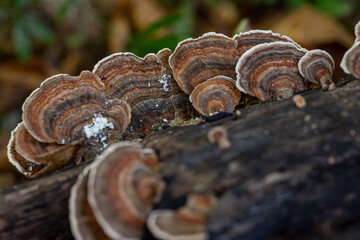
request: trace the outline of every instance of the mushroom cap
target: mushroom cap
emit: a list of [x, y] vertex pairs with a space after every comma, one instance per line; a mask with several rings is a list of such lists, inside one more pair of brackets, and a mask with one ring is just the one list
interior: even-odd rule
[[148, 215], [163, 189], [164, 184], [155, 171], [157, 164], [157, 157], [152, 149], [142, 149], [140, 144], [132, 144], [128, 142], [122, 142], [114, 144], [107, 148], [93, 164], [88, 183], [88, 201], [100, 226], [109, 237], [116, 239], [137, 239], [141, 237], [144, 224]]
[[186, 205], [176, 210], [169, 210], [159, 209], [151, 211], [147, 221], [147, 225], [152, 234], [158, 239], [167, 240], [204, 240], [208, 238], [205, 229], [205, 223], [206, 217], [212, 207], [216, 202], [215, 197], [211, 194], [190, 194], [187, 198]]
[[299, 60], [298, 64], [298, 68], [302, 76], [306, 79], [313, 83], [321, 84], [321, 79], [326, 78], [331, 80], [335, 64], [333, 59], [330, 54], [325, 51], [318, 49], [314, 49], [316, 50], [311, 50], [305, 53], [305, 55]]
[[360, 39], [360, 20], [355, 26], [355, 32], [356, 40], [354, 41], [359, 41]]
[[11, 137], [8, 146], [8, 153], [7, 153], [9, 160], [18, 170], [20, 172], [30, 179], [36, 178], [46, 174], [51, 173], [62, 167], [70, 161], [75, 161], [80, 158], [81, 146], [77, 143], [66, 146], [51, 144], [45, 144], [37, 142], [27, 131], [23, 123], [20, 123], [11, 133]]
[[34, 138], [32, 136], [27, 130], [22, 121], [14, 131], [15, 148], [16, 152], [20, 154], [24, 158], [28, 161], [37, 164], [48, 164], [49, 162], [56, 163], [60, 168], [66, 164], [71, 160], [78, 158], [80, 158], [81, 154], [78, 154], [81, 149], [81, 142], [74, 142], [70, 144], [66, 145], [61, 145], [54, 143], [41, 143]]
[[284, 42], [273, 42], [271, 43], [266, 43], [255, 46], [242, 55], [239, 60], [236, 67], [237, 79], [236, 86], [242, 91], [258, 98], [263, 101], [269, 99], [274, 96], [278, 98], [287, 98], [298, 92], [303, 91], [305, 88], [304, 80], [298, 69], [298, 62], [302, 56], [306, 53], [306, 49], [300, 49], [292, 43]]
[[56, 75], [44, 81], [39, 88], [32, 93], [23, 104], [23, 118], [25, 126], [33, 137], [37, 140], [41, 142], [63, 144], [79, 140], [84, 139], [85, 135], [83, 130], [84, 126], [90, 124], [94, 115], [100, 114], [108, 119], [113, 125], [115, 130], [121, 132], [125, 129], [130, 119], [130, 107], [126, 105], [126, 102], [119, 100], [108, 100], [105, 95], [104, 90], [104, 85], [96, 75], [88, 71], [84, 71], [77, 77], [73, 77], [66, 74]]
[[290, 38], [287, 36], [277, 33], [273, 33], [272, 31], [268, 30], [252, 30], [245, 32], [235, 35], [234, 38], [237, 42], [237, 52], [239, 57], [240, 57], [247, 51], [253, 47], [260, 44], [274, 42], [278, 41], [283, 42], [288, 42], [293, 43], [296, 47], [301, 48], [301, 46], [299, 45]]
[[165, 240], [203, 240], [207, 239], [207, 235], [205, 231], [205, 227], [204, 224], [183, 220], [180, 218], [178, 218], [173, 210], [157, 209], [159, 210], [153, 210], [150, 214], [147, 221], [147, 225], [152, 234], [158, 239]]
[[105, 91], [108, 96], [114, 99], [116, 98], [126, 101], [130, 104], [132, 117], [128, 131], [132, 134], [139, 135], [140, 137], [145, 136], [149, 133], [153, 125], [164, 123], [164, 119], [170, 121], [178, 117], [183, 117], [188, 120], [194, 116], [195, 110], [187, 111], [191, 105], [186, 96], [181, 90], [173, 77], [171, 69], [169, 65], [169, 58], [171, 51], [166, 48], [155, 54], [148, 54], [143, 59], [131, 53], [116, 53], [105, 58], [98, 62], [93, 70], [105, 84]]
[[105, 86], [105, 91], [107, 95], [113, 99], [119, 99], [124, 100], [129, 103], [131, 107], [144, 100], [148, 99], [161, 98], [169, 95], [169, 93], [179, 91], [175, 81], [171, 81], [171, 72], [167, 60], [171, 53], [170, 49], [163, 49], [156, 55], [151, 53], [142, 58], [139, 57], [132, 53], [127, 52], [116, 53], [106, 57], [98, 62], [94, 67], [93, 72], [98, 75]]
[[222, 75], [235, 79], [235, 74], [234, 67], [236, 66], [236, 62], [238, 58], [236, 51], [237, 44], [235, 40], [224, 35], [212, 32], [211, 32], [195, 39], [186, 39], [178, 44], [174, 52], [170, 57], [169, 62], [173, 71], [174, 77], [180, 88], [188, 95], [192, 92], [197, 85], [215, 76]]
[[189, 98], [192, 103], [194, 108], [200, 113], [205, 116], [209, 116], [216, 113], [221, 112], [233, 112], [235, 108], [238, 104], [240, 100], [240, 91], [236, 87], [235, 81], [229, 77], [223, 76], [215, 76], [200, 84], [195, 87]]
[[357, 78], [360, 78], [360, 41], [356, 41], [351, 48], [347, 50], [342, 59], [340, 66], [343, 70], [345, 73], [350, 74]]
[[90, 206], [87, 200], [87, 193], [88, 195], [87, 184], [89, 175], [92, 165], [91, 165], [86, 168], [83, 171], [79, 176], [77, 182], [72, 186], [69, 201], [69, 217], [71, 230], [73, 235], [76, 240], [89, 240], [106, 239], [110, 239], [103, 231], [97, 222]]

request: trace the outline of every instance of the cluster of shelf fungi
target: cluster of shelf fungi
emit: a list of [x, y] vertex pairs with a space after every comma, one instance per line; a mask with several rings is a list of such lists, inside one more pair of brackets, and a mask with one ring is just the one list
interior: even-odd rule
[[[188, 39], [180, 42], [173, 54], [168, 48], [141, 58], [131, 53], [117, 53], [102, 59], [94, 68], [93, 72], [84, 71], [77, 78], [64, 74], [54, 76], [46, 80], [28, 97], [23, 106], [23, 120], [13, 132], [8, 148], [9, 159], [20, 172], [30, 179], [49, 174], [68, 165], [90, 162], [80, 175], [71, 192], [70, 203], [70, 222], [73, 235], [76, 239], [143, 239], [145, 227], [150, 233], [144, 234], [159, 239], [201, 239], [216, 238], [220, 227], [212, 222], [211, 230], [214, 234], [210, 236], [206, 224], [223, 191], [220, 187], [201, 187], [204, 183], [195, 182], [192, 191], [186, 190], [186, 201], [175, 209], [154, 209], [172, 189], [164, 183], [170, 178], [171, 167], [163, 170], [158, 159], [163, 159], [160, 143], [166, 145], [161, 134], [146, 138], [144, 143], [137, 143], [159, 129], [171, 126], [178, 126], [202, 122], [203, 118], [216, 117], [220, 112], [233, 113], [244, 94], [254, 96], [262, 101], [286, 99], [315, 85], [319, 85], [324, 89], [335, 90], [335, 85], [332, 80], [334, 62], [329, 54], [321, 50], [306, 50], [288, 37], [268, 31], [253, 30], [230, 37], [220, 34], [208, 33], [196, 39]], [[360, 73], [359, 23], [355, 31], [357, 37], [353, 47], [345, 54], [341, 66], [346, 71], [359, 79]], [[232, 144], [228, 137], [228, 132], [222, 125], [206, 130], [207, 140], [221, 151], [231, 150]], [[252, 228], [251, 221], [234, 231], [233, 236], [240, 236], [242, 232]]]

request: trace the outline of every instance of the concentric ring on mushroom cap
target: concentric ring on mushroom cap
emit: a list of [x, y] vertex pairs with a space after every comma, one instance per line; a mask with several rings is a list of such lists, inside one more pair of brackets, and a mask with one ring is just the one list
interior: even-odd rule
[[190, 94], [189, 98], [193, 105], [196, 110], [203, 115], [208, 116], [220, 112], [233, 112], [235, 108], [238, 104], [240, 100], [240, 91], [236, 88], [236, 84], [234, 80], [228, 77], [224, 76], [218, 76], [211, 78], [196, 86], [192, 93]]
[[284, 42], [288, 42], [292, 43], [297, 46], [295, 47], [301, 48], [301, 46], [287, 36], [277, 33], [273, 33], [272, 31], [268, 30], [252, 30], [238, 34], [233, 37], [237, 42], [237, 53], [239, 58], [247, 51], [252, 48], [252, 47], [260, 44], [273, 42], [277, 41]]
[[271, 43], [266, 43], [255, 46], [243, 54], [239, 60], [236, 67], [237, 79], [236, 85], [239, 89], [264, 101], [271, 98], [275, 94], [279, 98], [285, 98], [290, 96], [305, 89], [304, 80], [298, 69], [298, 62], [302, 56], [306, 53], [306, 50], [297, 48], [295, 44], [284, 42], [273, 42]]
[[89, 205], [87, 199], [87, 192], [88, 194], [87, 184], [89, 175], [92, 165], [88, 165], [79, 176], [77, 182], [72, 186], [69, 201], [69, 217], [71, 230], [73, 235], [76, 240], [96, 240], [100, 239], [102, 240], [111, 239], [107, 236], [106, 236], [102, 229], [97, 222]]
[[84, 71], [77, 77], [73, 77], [66, 74], [62, 74], [51, 77], [44, 81], [39, 88], [34, 91], [26, 100], [23, 105], [23, 118], [25, 126], [33, 137], [37, 140], [42, 142], [63, 144], [72, 142], [84, 138], [83, 126], [90, 124], [95, 114], [100, 114], [112, 122], [116, 131], [123, 131], [130, 120], [130, 107], [124, 102], [120, 100], [113, 100], [109, 101], [106, 97], [104, 91], [104, 85], [96, 75], [88, 71]]
[[345, 73], [350, 74], [357, 78], [360, 78], [360, 41], [356, 41], [351, 48], [347, 50], [342, 59], [340, 66], [343, 70]]
[[174, 77], [179, 86], [186, 94], [190, 94], [196, 86], [210, 78], [220, 75], [228, 76], [235, 79], [235, 73], [234, 69], [238, 58], [236, 51], [237, 44], [235, 40], [224, 35], [212, 32], [205, 34], [198, 38], [194, 39], [186, 39], [178, 44], [174, 52], [170, 57], [169, 62], [173, 71]]
[[140, 144], [132, 144], [128, 142], [121, 142], [114, 144], [107, 148], [93, 164], [88, 183], [88, 201], [99, 224], [107, 235], [115, 239], [137, 239], [141, 237], [143, 227], [147, 217], [159, 195], [163, 188], [163, 182], [157, 175], [154, 168], [157, 166], [157, 158], [153, 150], [149, 149], [142, 149]]
[[70, 144], [66, 145], [59, 145], [55, 143], [41, 143], [34, 139], [30, 133], [29, 133], [22, 122], [21, 122], [14, 133], [15, 145], [15, 150], [23, 157], [28, 161], [37, 164], [48, 164], [50, 161], [52, 164], [56, 164], [60, 167], [63, 166], [72, 159], [79, 157], [77, 153], [81, 147], [81, 144], [78, 142], [74, 142]]
[[302, 57], [298, 63], [298, 68], [302, 76], [307, 80], [313, 83], [320, 84], [324, 87], [329, 87], [324, 85], [329, 85], [332, 81], [332, 77], [333, 71], [335, 64], [333, 59], [330, 54], [325, 51], [318, 49], [308, 51], [303, 57]]
[[[20, 123], [11, 133], [11, 137], [7, 147], [8, 152], [7, 153], [9, 160], [19, 171], [29, 179], [36, 178], [49, 173], [53, 172], [63, 166], [71, 160], [76, 160], [80, 146], [75, 144], [66, 146], [51, 144], [51, 147], [39, 143], [34, 139], [31, 136], [26, 130], [23, 123]], [[18, 144], [27, 144], [31, 146], [19, 146]], [[28, 139], [29, 143], [24, 142]]]
[[142, 58], [139, 57], [132, 53], [115, 53], [99, 61], [94, 67], [93, 72], [99, 76], [101, 80], [105, 85], [105, 91], [107, 95], [113, 99], [121, 99], [127, 101], [131, 107], [144, 100], [148, 99], [161, 98], [178, 89], [176, 85], [175, 81], [171, 82], [171, 72], [167, 62], [167, 60], [171, 53], [170, 49], [163, 49], [156, 55], [151, 53]]

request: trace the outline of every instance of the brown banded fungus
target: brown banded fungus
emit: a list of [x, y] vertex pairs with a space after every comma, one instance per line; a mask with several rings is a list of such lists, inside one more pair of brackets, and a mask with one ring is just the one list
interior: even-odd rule
[[194, 112], [191, 108], [191, 105], [185, 94], [182, 93], [174, 79], [168, 61], [171, 51], [168, 49], [164, 49], [155, 54], [148, 54], [143, 59], [131, 53], [115, 53], [99, 61], [94, 68], [93, 72], [98, 75], [105, 86], [105, 92], [109, 98], [123, 100], [130, 104], [132, 111], [132, 118], [128, 131], [137, 133], [141, 136], [147, 135], [154, 124], [159, 124], [170, 121], [176, 118], [190, 119], [194, 116]]
[[360, 41], [356, 41], [349, 50], [345, 53], [343, 57], [340, 65], [344, 72], [348, 74], [350, 74], [357, 78], [360, 78]]
[[77, 77], [73, 77], [66, 74], [56, 75], [44, 81], [39, 88], [34, 91], [23, 104], [23, 118], [25, 126], [34, 138], [41, 142], [63, 144], [67, 144], [77, 140], [85, 139], [86, 135], [89, 137], [84, 130], [84, 126], [89, 126], [94, 120], [94, 118], [99, 118], [116, 131], [121, 132], [125, 129], [130, 119], [129, 106], [123, 101], [107, 99], [104, 90], [104, 85], [96, 75], [88, 71], [84, 71]]
[[19, 125], [12, 133], [12, 138], [9, 143], [9, 149], [8, 153], [10, 161], [29, 178], [37, 177], [47, 173], [51, 173], [69, 162], [80, 162], [82, 154], [86, 155], [85, 159], [93, 159], [95, 154], [86, 154], [87, 150], [100, 151], [111, 142], [118, 141], [130, 120], [130, 106], [124, 101], [107, 99], [104, 90], [104, 85], [96, 75], [88, 71], [84, 71], [77, 78], [64, 74], [57, 75], [47, 79], [26, 100], [23, 105], [23, 119], [24, 123]]
[[140, 239], [148, 215], [153, 207], [154, 203], [158, 201], [164, 187], [164, 183], [159, 177], [157, 173], [157, 168], [158, 162], [156, 154], [152, 149], [142, 148], [140, 144], [132, 144], [128, 142], [120, 142], [112, 145], [103, 152], [100, 156], [92, 165], [87, 186], [88, 190], [88, 195], [87, 199], [98, 224], [100, 225], [106, 235], [113, 239]]
[[298, 68], [301, 74], [304, 78], [312, 83], [321, 84], [323, 89], [334, 88], [334, 84], [332, 78], [333, 71], [335, 64], [333, 59], [330, 54], [323, 50], [315, 49], [316, 50], [311, 50], [306, 53], [300, 60], [298, 64]]
[[215, 76], [222, 75], [235, 79], [235, 73], [234, 69], [238, 58], [236, 50], [237, 44], [235, 40], [224, 35], [211, 32], [212, 33], [207, 33], [196, 39], [187, 39], [179, 43], [174, 52], [170, 57], [169, 61], [176, 81], [182, 90], [189, 95], [195, 88], [199, 84]]
[[8, 145], [8, 157], [10, 162], [23, 174], [28, 178], [32, 179], [54, 171], [64, 166], [70, 161], [75, 161], [81, 157], [81, 145], [77, 142], [67, 145], [59, 145], [55, 143], [45, 144], [47, 143], [41, 143], [32, 137], [25, 127], [23, 123], [21, 123], [11, 132], [11, 138]]
[[71, 230], [75, 239], [78, 240], [92, 240], [103, 239], [105, 240], [110, 239], [103, 231], [97, 222], [94, 215], [92, 210], [87, 200], [87, 196], [88, 192], [87, 184], [89, 175], [92, 165], [88, 166], [90, 167], [85, 168], [83, 172], [79, 176], [77, 182], [72, 186], [69, 202], [69, 217]]
[[237, 53], [239, 58], [247, 51], [253, 47], [260, 44], [274, 42], [288, 42], [292, 43], [298, 47], [299, 49], [301, 45], [299, 45], [290, 38], [284, 35], [283, 35], [276, 33], [271, 32], [273, 31], [267, 30], [249, 30], [251, 31], [244, 32], [234, 36], [234, 38], [237, 42]]
[[208, 238], [205, 228], [205, 223], [207, 215], [216, 202], [216, 199], [210, 194], [193, 194], [188, 196], [186, 205], [176, 210], [157, 209], [152, 211], [149, 216], [147, 221], [147, 225], [150, 231], [157, 239], [164, 240], [204, 240]]
[[298, 69], [298, 62], [307, 50], [299, 48], [292, 43], [284, 42], [273, 42], [271, 43], [266, 43], [255, 46], [243, 54], [239, 60], [236, 67], [237, 79], [237, 87], [242, 91], [258, 98], [263, 101], [267, 100], [271, 98], [277, 99], [290, 98], [292, 95], [305, 89], [305, 82]]
[[240, 91], [236, 88], [235, 81], [229, 77], [223, 76], [218, 76], [211, 78], [196, 86], [192, 93], [190, 95], [190, 100], [192, 103], [194, 108], [200, 113], [205, 116], [210, 116], [216, 113], [223, 112], [233, 112], [235, 108], [239, 103], [240, 99]]
[[360, 21], [356, 24], [355, 29], [355, 34], [356, 40], [354, 41], [360, 41]]

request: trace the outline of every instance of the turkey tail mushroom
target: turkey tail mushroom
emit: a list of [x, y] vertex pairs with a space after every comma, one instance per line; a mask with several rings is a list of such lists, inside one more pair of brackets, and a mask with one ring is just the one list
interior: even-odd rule
[[113, 239], [141, 239], [142, 231], [148, 215], [152, 209], [154, 204], [158, 201], [164, 187], [164, 183], [157, 174], [158, 159], [153, 150], [147, 148], [143, 149], [140, 144], [132, 144], [128, 142], [120, 142], [112, 145], [104, 151], [98, 159], [93, 164], [89, 175], [88, 186], [88, 195], [87, 200], [97, 221], [107, 236]]
[[238, 58], [236, 51], [236, 41], [233, 39], [221, 34], [211, 32], [195, 39], [186, 39], [178, 44], [174, 52], [170, 57], [169, 62], [173, 71], [174, 77], [180, 88], [188, 95], [193, 91], [198, 84], [202, 83], [211, 78], [219, 75], [223, 75], [235, 79], [235, 73], [234, 69]]
[[266, 43], [254, 46], [240, 57], [236, 67], [237, 79], [236, 85], [241, 91], [257, 97], [258, 98], [263, 101], [268, 100], [271, 98], [278, 99], [288, 98], [298, 92], [305, 90], [305, 82], [298, 69], [298, 63], [301, 58], [306, 52], [306, 50], [298, 48], [295, 44], [287, 42], [274, 42], [270, 43]]
[[322, 50], [317, 49], [315, 50], [311, 50], [306, 53], [299, 61], [298, 66], [300, 72], [303, 77], [313, 83], [320, 84], [323, 89], [334, 89], [335, 85], [332, 80], [333, 71], [335, 64], [333, 59], [330, 54]]
[[190, 100], [192, 103], [194, 108], [200, 113], [205, 116], [210, 116], [216, 113], [223, 112], [233, 112], [235, 108], [239, 103], [240, 99], [240, 91], [236, 88], [235, 81], [229, 77], [223, 76], [218, 76], [211, 78], [196, 86], [192, 93], [190, 95]]
[[208, 237], [205, 228], [205, 223], [207, 215], [216, 202], [216, 200], [214, 196], [210, 194], [193, 194], [188, 196], [186, 205], [176, 210], [156, 209], [151, 212], [147, 220], [147, 225], [151, 233], [157, 238], [161, 240], [183, 240], [187, 239], [196, 240], [206, 240]]

